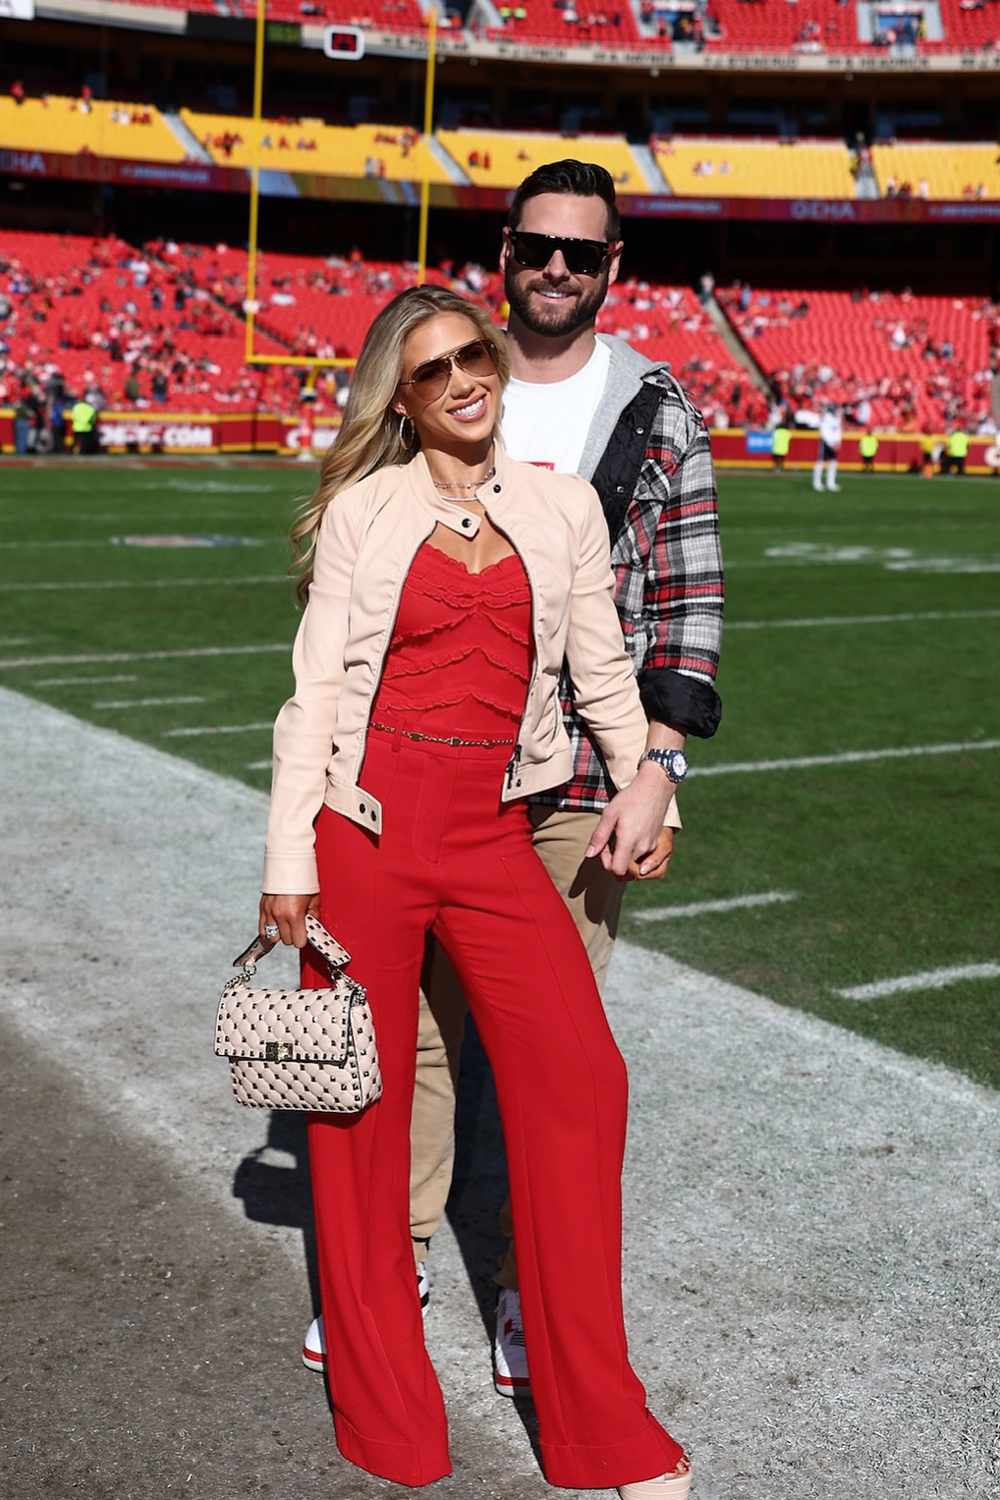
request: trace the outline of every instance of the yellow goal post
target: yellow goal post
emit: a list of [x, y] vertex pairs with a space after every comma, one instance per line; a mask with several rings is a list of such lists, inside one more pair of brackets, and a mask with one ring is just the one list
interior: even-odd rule
[[[330, 357], [260, 354], [255, 349], [260, 183], [260, 156], [263, 114], [263, 93], [267, 0], [257, 0], [255, 34], [252, 126], [252, 150], [245, 308], [245, 364], [317, 369], [322, 368], [353, 368], [357, 361], [352, 357]], [[424, 137], [429, 139], [433, 131], [437, 14], [432, 5], [427, 11], [427, 48], [424, 95]], [[425, 283], [430, 192], [429, 157], [424, 152], [425, 166], [421, 186], [418, 245], [418, 285]], [[335, 31], [358, 30], [359, 48], [353, 57], [361, 57], [363, 50], [363, 33], [356, 28], [334, 27]]]

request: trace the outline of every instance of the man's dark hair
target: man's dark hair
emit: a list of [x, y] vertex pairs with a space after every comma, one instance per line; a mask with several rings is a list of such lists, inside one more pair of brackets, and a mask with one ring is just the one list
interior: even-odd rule
[[617, 205], [614, 181], [606, 169], [596, 164], [582, 162], [575, 159], [566, 159], [561, 161], [544, 164], [531, 173], [518, 187], [511, 202], [506, 225], [511, 230], [518, 228], [524, 202], [534, 197], [551, 193], [585, 197], [596, 196], [603, 200], [607, 209], [606, 235], [610, 241], [616, 240], [620, 232], [620, 216]]

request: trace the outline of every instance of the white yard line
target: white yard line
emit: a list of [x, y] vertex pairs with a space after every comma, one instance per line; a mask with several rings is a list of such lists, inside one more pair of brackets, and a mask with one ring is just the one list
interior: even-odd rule
[[939, 621], [955, 621], [994, 618], [1000, 617], [1000, 608], [984, 608], [972, 610], [901, 612], [896, 613], [841, 616], [788, 618], [778, 618], [771, 620], [738, 620], [726, 622], [726, 634], [733, 631], [796, 628], [850, 626]]
[[172, 695], [174, 696], [153, 697], [119, 700], [107, 700], [95, 701], [92, 706], [94, 709], [113, 710], [126, 709], [142, 707], [196, 704], [208, 701], [205, 695]]
[[690, 775], [699, 777], [768, 772], [862, 763], [905, 758], [932, 756], [1000, 748], [1000, 739], [984, 739], [979, 740], [904, 747], [895, 747], [873, 750], [841, 752], [837, 754], [795, 757], [783, 759], [726, 763], [693, 768]]
[[668, 907], [641, 910], [629, 913], [633, 920], [646, 923], [693, 917], [792, 902], [798, 899], [798, 893], [773, 891], [725, 899], [707, 900]]
[[35, 687], [73, 685], [85, 686], [100, 684], [114, 684], [134, 682], [138, 680], [137, 674], [112, 674], [110, 675], [80, 676], [61, 676], [35, 679], [32, 685]]
[[95, 580], [76, 580], [0, 583], [0, 593], [37, 591], [62, 592], [70, 590], [95, 591], [110, 590], [191, 588], [204, 587], [235, 587], [246, 585], [292, 583], [287, 574], [235, 575], [197, 577]]
[[273, 766], [273, 757], [252, 761], [245, 764], [245, 769], [254, 770], [271, 769]]
[[291, 640], [280, 643], [184, 648], [130, 652], [115, 652], [68, 654], [0, 658], [0, 670], [25, 669], [42, 666], [126, 663], [144, 661], [250, 655], [264, 653], [285, 652], [291, 655]]
[[234, 734], [267, 730], [272, 730], [274, 726], [274, 718], [267, 720], [238, 725], [219, 725], [183, 728], [176, 728], [164, 732], [161, 737], [166, 738], [197, 737], [207, 735], [224, 734]]
[[5, 647], [20, 646], [30, 644], [34, 637], [20, 636], [11, 636], [7, 637], [0, 637], [0, 647]]
[[859, 1001], [875, 1000], [910, 991], [938, 990], [963, 981], [1000, 978], [1000, 964], [993, 962], [980, 963], [935, 969], [836, 990], [836, 994], [842, 998]]

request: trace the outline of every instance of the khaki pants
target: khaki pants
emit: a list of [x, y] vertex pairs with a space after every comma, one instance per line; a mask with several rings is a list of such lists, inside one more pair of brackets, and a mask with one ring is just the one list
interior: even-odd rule
[[[411, 1130], [411, 1167], [410, 1190], [411, 1230], [418, 1258], [426, 1256], [426, 1244], [440, 1224], [451, 1183], [454, 1157], [455, 1085], [467, 1010], [462, 990], [445, 952], [433, 941], [429, 945], [422, 978], [417, 1046], [417, 1064]], [[539, 806], [531, 808], [535, 849], [567, 905], [583, 941], [598, 987], [602, 988], [616, 937], [625, 881], [605, 871], [599, 859], [584, 861], [584, 853], [599, 816], [590, 811], [566, 811]], [[517, 1288], [516, 1266], [511, 1242], [496, 1279], [501, 1286]], [[499, 1214], [502, 1233], [512, 1238], [509, 1201]]]

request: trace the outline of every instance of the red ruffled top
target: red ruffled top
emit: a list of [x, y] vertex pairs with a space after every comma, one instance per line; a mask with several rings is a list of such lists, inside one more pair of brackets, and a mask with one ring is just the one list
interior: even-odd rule
[[474, 575], [461, 562], [426, 542], [416, 555], [407, 576], [382, 677], [371, 711], [371, 722], [433, 735], [516, 740], [524, 709], [532, 662], [531, 599], [529, 582], [520, 558], [514, 553]]

